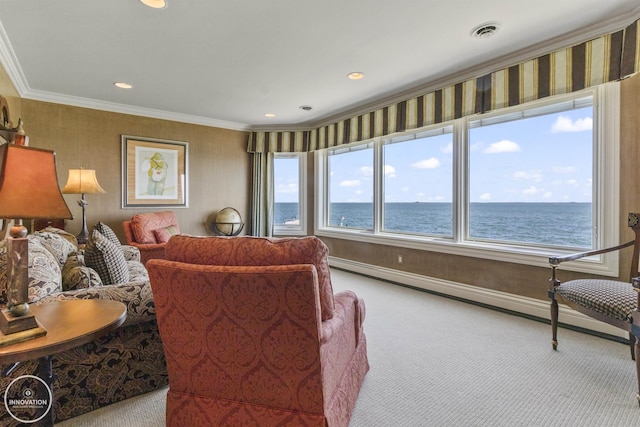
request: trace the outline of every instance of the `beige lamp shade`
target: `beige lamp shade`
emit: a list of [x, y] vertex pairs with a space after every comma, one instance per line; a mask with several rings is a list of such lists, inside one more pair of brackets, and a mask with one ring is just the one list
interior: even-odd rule
[[87, 169], [70, 169], [68, 172], [68, 180], [65, 186], [62, 190], [62, 193], [67, 194], [73, 194], [104, 193], [106, 192], [100, 185], [97, 180], [95, 170]]
[[0, 218], [23, 219], [71, 219], [72, 215], [60, 192], [56, 171], [55, 152], [36, 148], [11, 144], [2, 144], [0, 148]]

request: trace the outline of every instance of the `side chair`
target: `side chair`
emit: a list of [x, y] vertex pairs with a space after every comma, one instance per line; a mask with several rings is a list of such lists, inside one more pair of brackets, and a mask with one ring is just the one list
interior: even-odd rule
[[[548, 293], [551, 303], [552, 347], [556, 351], [558, 345], [557, 334], [559, 309], [558, 302], [563, 303], [581, 313], [593, 318], [629, 332], [629, 341], [632, 359], [636, 361], [636, 368], [638, 380], [638, 389], [637, 400], [640, 405], [640, 357], [636, 357], [640, 352], [640, 333], [640, 314], [638, 310], [640, 303], [640, 275], [638, 267], [640, 252], [640, 213], [628, 213], [628, 224], [635, 234], [635, 239], [626, 243], [613, 247], [562, 256], [549, 256], [549, 263], [552, 269], [551, 282]], [[557, 277], [557, 268], [561, 263], [620, 250], [628, 247], [633, 247], [633, 251], [629, 278], [628, 282], [600, 279], [576, 279], [562, 283]]]

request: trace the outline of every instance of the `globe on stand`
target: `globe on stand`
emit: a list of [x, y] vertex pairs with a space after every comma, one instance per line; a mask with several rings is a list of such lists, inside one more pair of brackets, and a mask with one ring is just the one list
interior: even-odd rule
[[221, 235], [230, 236], [236, 236], [241, 232], [244, 226], [244, 223], [240, 214], [237, 210], [231, 207], [226, 207], [219, 211], [215, 218], [215, 220], [212, 225], [215, 231]]

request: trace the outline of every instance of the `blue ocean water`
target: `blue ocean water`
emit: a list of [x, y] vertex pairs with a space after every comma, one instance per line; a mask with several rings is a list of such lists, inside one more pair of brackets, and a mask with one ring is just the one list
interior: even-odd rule
[[[469, 211], [469, 238], [515, 242], [524, 242], [545, 245], [556, 245], [580, 248], [592, 248], [592, 203], [471, 203]], [[384, 231], [444, 236], [452, 236], [452, 205], [448, 203], [385, 203], [384, 222]], [[330, 207], [330, 225], [360, 229], [373, 229], [373, 205], [369, 203], [332, 203]], [[275, 203], [275, 224], [283, 224], [287, 221], [296, 219], [298, 203]]]

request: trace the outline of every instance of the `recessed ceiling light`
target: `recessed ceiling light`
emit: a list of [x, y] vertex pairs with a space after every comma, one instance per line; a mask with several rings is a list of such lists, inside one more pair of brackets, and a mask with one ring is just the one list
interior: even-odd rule
[[348, 74], [347, 77], [352, 80], [359, 80], [365, 77], [363, 72], [352, 72]]
[[267, 117], [272, 118], [276, 116], [276, 114], [272, 113], [265, 113], [265, 117]]
[[119, 88], [124, 89], [130, 89], [134, 86], [133, 85], [123, 82], [115, 82], [114, 85]]
[[299, 107], [301, 109], [307, 111], [311, 111], [312, 109], [312, 107], [308, 105], [303, 105]]
[[489, 22], [487, 23], [481, 24], [472, 29], [470, 33], [472, 37], [482, 39], [488, 38], [496, 34], [499, 30], [499, 23], [495, 22]]
[[167, 7], [167, 4], [166, 0], [140, 0], [143, 4], [149, 7], [156, 9], [163, 9]]

